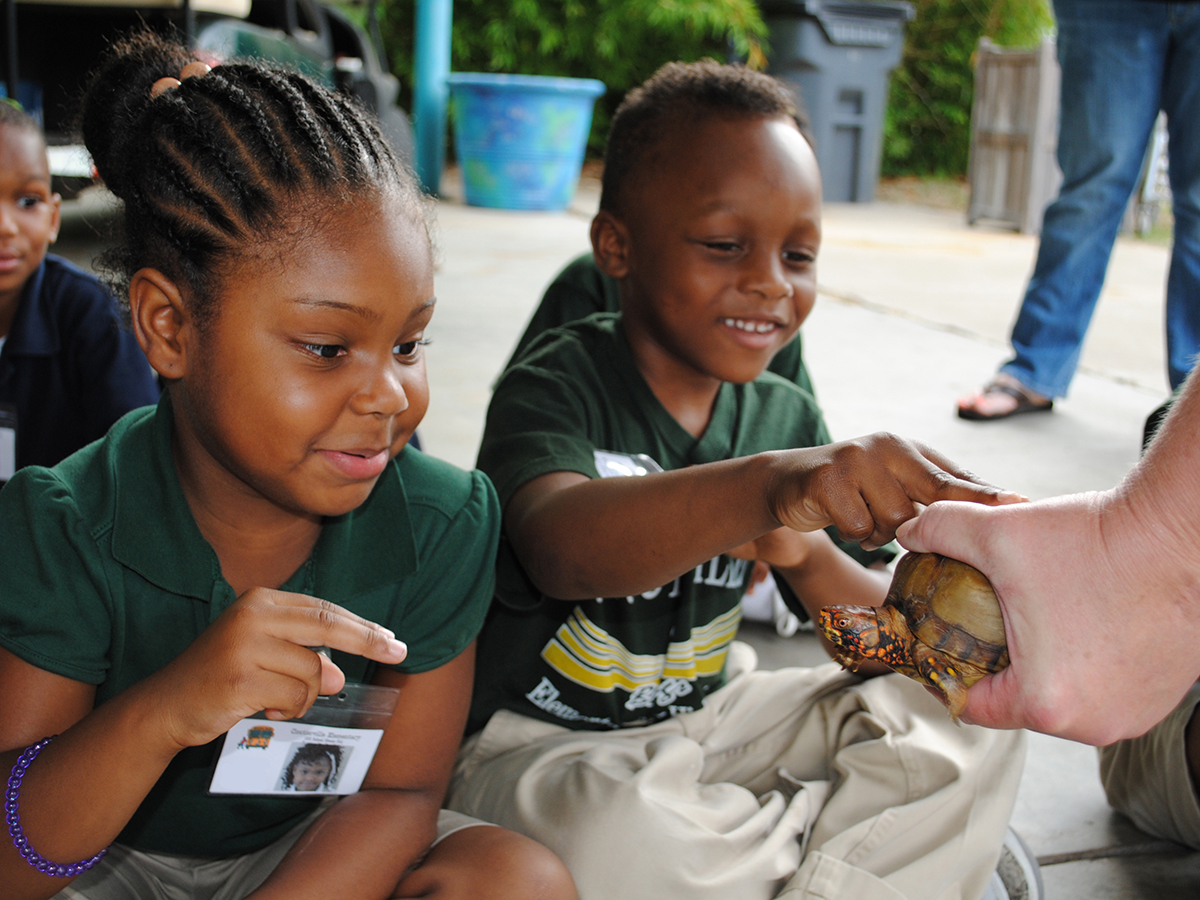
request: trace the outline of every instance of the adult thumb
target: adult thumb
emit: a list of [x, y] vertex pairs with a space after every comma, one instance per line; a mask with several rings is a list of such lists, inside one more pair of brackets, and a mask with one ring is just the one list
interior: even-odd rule
[[983, 542], [988, 530], [988, 513], [1001, 513], [1006, 507], [989, 507], [974, 503], [958, 501], [939, 501], [924, 509], [919, 515], [900, 526], [896, 536], [901, 545], [914, 552], [933, 552], [972, 564], [983, 556]]

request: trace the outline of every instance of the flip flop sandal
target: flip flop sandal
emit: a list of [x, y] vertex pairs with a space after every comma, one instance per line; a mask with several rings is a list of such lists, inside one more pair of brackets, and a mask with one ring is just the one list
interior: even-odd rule
[[972, 408], [959, 407], [957, 411], [959, 417], [966, 420], [977, 421], [984, 421], [1004, 419], [1019, 414], [1025, 413], [1049, 411], [1053, 409], [1053, 400], [1048, 400], [1044, 402], [1035, 402], [1021, 389], [1010, 385], [993, 381], [986, 385], [980, 393], [980, 397], [995, 393], [1003, 393], [1016, 400], [1016, 406], [1009, 411], [993, 414], [982, 413]]

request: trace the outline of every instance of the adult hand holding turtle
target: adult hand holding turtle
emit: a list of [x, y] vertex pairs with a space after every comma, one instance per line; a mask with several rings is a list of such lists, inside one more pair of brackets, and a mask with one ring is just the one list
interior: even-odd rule
[[[1101, 746], [1142, 734], [1168, 715], [1200, 677], [1200, 447], [1200, 384], [1191, 377], [1157, 439], [1123, 482], [1111, 491], [1068, 496], [1029, 504], [992, 507], [969, 503], [936, 503], [897, 531], [900, 543], [912, 550], [936, 552], [969, 562], [989, 576], [1004, 609], [1011, 666], [971, 688], [963, 720], [993, 727], [1023, 727]], [[1200, 723], [1192, 715], [1187, 736], [1191, 768], [1200, 778]]]

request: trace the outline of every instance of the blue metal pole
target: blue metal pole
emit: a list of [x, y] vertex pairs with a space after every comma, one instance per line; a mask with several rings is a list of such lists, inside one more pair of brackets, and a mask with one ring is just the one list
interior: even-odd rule
[[414, 98], [416, 172], [425, 191], [435, 194], [439, 192], [441, 175], [444, 164], [446, 117], [448, 94], [447, 78], [450, 68], [452, 0], [418, 0], [416, 11], [415, 79]]

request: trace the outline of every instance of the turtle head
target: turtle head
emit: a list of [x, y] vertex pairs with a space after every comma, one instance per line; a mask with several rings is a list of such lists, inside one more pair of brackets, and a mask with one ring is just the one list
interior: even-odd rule
[[818, 616], [819, 626], [826, 637], [839, 648], [852, 656], [870, 659], [877, 657], [880, 644], [879, 622], [876, 608], [864, 606], [834, 606], [821, 609]]

